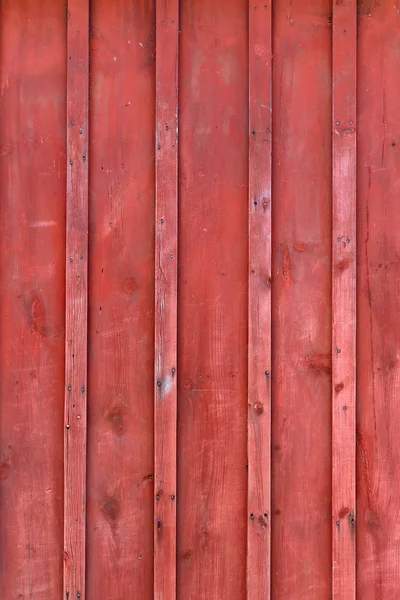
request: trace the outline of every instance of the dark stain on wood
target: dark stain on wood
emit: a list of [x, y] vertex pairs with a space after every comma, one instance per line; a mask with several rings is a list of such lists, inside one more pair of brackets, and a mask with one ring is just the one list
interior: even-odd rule
[[332, 370], [332, 359], [331, 354], [316, 354], [305, 357], [305, 361], [310, 370], [314, 371], [328, 373], [326, 374], [331, 374]]

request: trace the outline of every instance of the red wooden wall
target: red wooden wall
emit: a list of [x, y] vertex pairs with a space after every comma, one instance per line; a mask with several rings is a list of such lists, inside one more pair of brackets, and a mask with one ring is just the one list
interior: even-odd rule
[[399, 360], [400, 216], [397, 199], [400, 180], [400, 6], [394, 0], [275, 0], [271, 3], [237, 0], [1, 0], [0, 7], [0, 598], [140, 600], [394, 600], [400, 597], [400, 488], [396, 479], [400, 463], [400, 364]]

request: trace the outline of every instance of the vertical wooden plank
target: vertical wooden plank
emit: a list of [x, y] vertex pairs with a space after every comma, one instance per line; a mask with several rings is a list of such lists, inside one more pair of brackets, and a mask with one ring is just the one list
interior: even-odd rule
[[273, 95], [272, 228], [272, 258], [273, 270], [272, 303], [272, 547], [271, 557], [272, 599], [279, 600], [294, 598], [304, 600], [330, 600], [331, 596], [331, 258], [331, 111], [331, 18], [332, 0], [276, 0], [273, 4]]
[[177, 430], [177, 389], [176, 385], [177, 351], [177, 248], [178, 191], [177, 186], [178, 158], [178, 60], [179, 0], [157, 0], [156, 5], [156, 197], [155, 234], [155, 374], [154, 389], [155, 465], [154, 532], [154, 598], [158, 600], [173, 600], [176, 596], [176, 514]]
[[65, 344], [64, 469], [64, 597], [70, 600], [74, 598], [85, 599], [86, 475], [87, 418], [87, 276], [88, 254], [88, 129], [89, 21], [89, 0], [69, 0], [67, 7], [67, 178], [66, 215], [66, 303]]
[[357, 21], [356, 0], [346, 0], [340, 3], [333, 1], [333, 67], [332, 111], [333, 127], [332, 150], [333, 154], [332, 191], [332, 391], [332, 590], [333, 600], [354, 600], [356, 592], [355, 585], [355, 532], [356, 484], [355, 441], [356, 405], [355, 381], [356, 373], [356, 37]]
[[399, 595], [400, 567], [400, 485], [398, 475], [400, 460], [399, 430], [400, 426], [400, 361], [399, 348], [400, 330], [399, 307], [400, 281], [400, 222], [399, 199], [400, 169], [400, 78], [399, 27], [400, 7], [397, 2], [360, 2], [358, 6], [357, 122], [357, 175], [358, 179], [357, 234], [358, 261], [357, 278], [357, 315], [358, 319], [357, 346], [357, 597], [363, 600], [397, 599]]
[[271, 32], [271, 4], [249, 2], [249, 239], [248, 368], [248, 524], [247, 547], [247, 598], [251, 600], [270, 599], [270, 560], [271, 452], [271, 246], [271, 137], [272, 117], [271, 78], [272, 47]]
[[137, 593], [142, 600], [153, 600], [153, 570], [154, 410], [153, 406], [154, 358], [154, 214], [155, 180], [154, 147], [155, 125], [155, 0], [140, 0], [128, 3], [124, 0], [97, 0], [91, 4], [90, 20], [89, 193], [89, 229], [90, 233], [88, 291], [89, 300], [88, 347], [88, 388], [91, 394], [88, 409], [87, 518], [87, 566], [86, 591], [88, 598], [130, 598]]
[[243, 600], [246, 596], [247, 485], [247, 374], [248, 216], [248, 0], [202, 0], [198, 2], [182, 0], [180, 24], [180, 107], [179, 202], [179, 311], [178, 344], [179, 351], [178, 456], [178, 597]]
[[65, 279], [64, 272], [65, 250], [65, 112], [66, 44], [65, 3], [61, 0], [2, 0], [0, 8], [0, 177], [1, 185], [0, 218], [0, 513], [0, 595], [1, 599], [32, 598], [40, 600], [62, 597], [63, 497], [63, 434]]

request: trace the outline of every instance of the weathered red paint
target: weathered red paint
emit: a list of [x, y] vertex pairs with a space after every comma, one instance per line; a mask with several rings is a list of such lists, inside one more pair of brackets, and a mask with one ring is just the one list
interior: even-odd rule
[[155, 147], [156, 159], [155, 238], [155, 321], [154, 416], [154, 475], [155, 479], [154, 500], [154, 599], [159, 600], [174, 600], [176, 596], [176, 558], [177, 456], [177, 275], [178, 253], [178, 52], [179, 26], [179, 0], [156, 0], [156, 101], [155, 113], [156, 125]]
[[400, 67], [399, 40], [399, 5], [390, 2], [372, 3], [362, 2], [359, 6], [358, 29], [358, 114], [357, 119], [358, 141], [358, 196], [357, 217], [358, 239], [358, 307], [357, 395], [357, 595], [364, 600], [395, 599], [399, 594], [400, 515], [398, 511], [400, 492], [397, 474], [400, 463], [399, 425], [400, 421], [399, 400], [399, 348], [400, 326], [399, 315], [400, 247], [400, 217], [398, 200], [400, 132], [399, 78], [395, 75]]
[[0, 246], [0, 597], [4, 599], [33, 597], [42, 599], [61, 597], [63, 570], [63, 398], [64, 394], [65, 262], [66, 110], [65, 80], [66, 76], [65, 2], [16, 2], [10, 0], [1, 2], [0, 17], [0, 179], [1, 183], [0, 210], [1, 239]]
[[244, 598], [246, 593], [247, 472], [246, 467], [247, 380], [248, 196], [247, 192], [248, 170], [248, 3], [244, 0], [238, 2], [205, 0], [200, 3], [183, 0], [181, 4], [180, 64], [179, 243], [178, 345], [179, 351], [178, 380], [179, 389], [178, 458], [178, 598]]
[[356, 364], [356, 38], [356, 27], [357, 23], [356, 0], [333, 4], [332, 126], [332, 341], [332, 600], [355, 600], [356, 594], [355, 558], [356, 540], [356, 396], [355, 392]]
[[272, 599], [279, 600], [297, 598], [304, 600], [329, 600], [331, 592], [331, 274], [331, 35], [330, 17], [332, 8], [329, 0], [277, 0], [273, 7], [273, 125], [272, 210], [273, 279], [272, 284]]
[[271, 284], [271, 166], [272, 144], [272, 108], [271, 85], [272, 73], [271, 4], [249, 2], [249, 158], [248, 205], [249, 209], [248, 320], [248, 497], [247, 512], [248, 521], [247, 540], [247, 600], [269, 599], [271, 585], [270, 574], [271, 552]]
[[317, 0], [276, 0], [273, 4], [231, 0], [162, 0], [69, 2], [68, 7], [55, 0], [3, 0], [0, 11], [0, 234], [0, 598], [100, 598], [334, 600], [376, 600], [398, 598], [398, 487], [395, 474], [400, 464], [398, 436], [398, 345], [399, 219], [396, 198], [399, 175], [398, 7], [396, 3]]
[[90, 64], [91, 70], [90, 86], [89, 225], [90, 236], [89, 257], [88, 451], [87, 594], [89, 598], [130, 598], [134, 589], [141, 590], [141, 599], [149, 600], [153, 598], [153, 433], [154, 244], [154, 179], [155, 9], [154, 3], [146, 0], [127, 4], [123, 1], [96, 0], [91, 6]]
[[66, 121], [67, 137], [66, 151], [67, 171], [66, 202], [66, 255], [65, 350], [64, 455], [64, 596], [85, 599], [86, 506], [87, 399], [87, 312], [88, 302], [87, 283], [88, 261], [88, 151], [89, 55], [89, 0], [69, 0], [67, 6], [67, 117]]

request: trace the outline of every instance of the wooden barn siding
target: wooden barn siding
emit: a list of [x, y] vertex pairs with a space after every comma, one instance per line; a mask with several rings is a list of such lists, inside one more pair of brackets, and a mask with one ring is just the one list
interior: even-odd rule
[[0, 598], [210, 600], [396, 600], [400, 597], [399, 370], [400, 213], [397, 200], [400, 175], [400, 7], [394, 1], [276, 0], [269, 4], [242, 0], [68, 0], [1, 0], [0, 11]]

